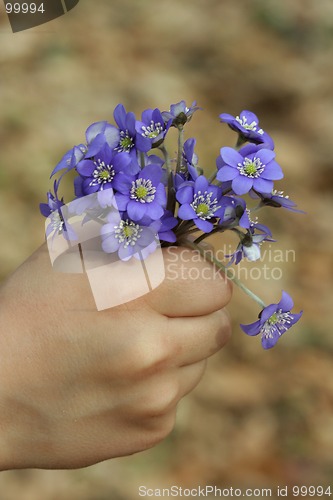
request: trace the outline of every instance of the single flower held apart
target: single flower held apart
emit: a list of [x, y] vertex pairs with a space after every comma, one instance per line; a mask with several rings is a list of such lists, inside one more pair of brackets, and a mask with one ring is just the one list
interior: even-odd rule
[[287, 292], [283, 291], [281, 301], [277, 304], [271, 304], [265, 307], [261, 312], [257, 321], [251, 324], [245, 325], [240, 325], [243, 330], [247, 335], [254, 336], [260, 334], [263, 348], [266, 349], [272, 348], [283, 334], [288, 330], [299, 320], [303, 313], [292, 313], [291, 311], [293, 307], [293, 300]]

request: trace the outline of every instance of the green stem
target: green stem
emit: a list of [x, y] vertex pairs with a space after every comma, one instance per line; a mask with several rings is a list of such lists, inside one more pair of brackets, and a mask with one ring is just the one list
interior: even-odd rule
[[224, 227], [221, 225], [216, 225], [210, 233], [204, 233], [199, 236], [194, 242], [194, 243], [198, 244], [206, 238], [218, 232], [224, 232], [228, 230], [235, 231], [239, 234], [240, 238], [242, 237], [240, 235], [244, 236], [244, 233], [236, 229], [234, 229], [238, 224], [238, 222], [234, 222], [234, 227], [231, 223], [228, 227]]
[[168, 180], [167, 199], [167, 203], [166, 208], [171, 211], [174, 216], [175, 212], [176, 204], [175, 190], [173, 184], [173, 173], [169, 170], [168, 176]]
[[184, 131], [183, 126], [179, 125], [178, 130], [178, 146], [177, 161], [176, 172], [179, 173], [181, 169], [182, 163], [182, 159], [184, 140]]
[[194, 240], [194, 243], [198, 245], [200, 242], [204, 240], [204, 239], [212, 234], [217, 233], [216, 228], [215, 228], [209, 233], [204, 233], [199, 236], [199, 237]]
[[215, 179], [217, 175], [217, 170], [209, 177], [208, 181], [210, 185]]
[[240, 149], [247, 141], [247, 139], [246, 139], [240, 134], [239, 134], [235, 147], [236, 149]]
[[145, 156], [143, 152], [140, 152], [140, 160], [141, 168], [142, 170], [145, 166]]
[[[210, 262], [218, 267], [218, 269], [222, 270], [228, 278], [240, 288], [251, 298], [260, 305], [261, 309], [262, 308], [266, 307], [266, 304], [255, 294], [250, 290], [237, 278], [233, 274], [230, 269], [229, 269], [217, 259], [209, 251], [209, 255], [208, 259]], [[184, 244], [195, 250], [199, 251], [202, 256], [206, 259], [207, 257], [207, 252], [197, 244], [193, 242], [193, 243], [189, 241], [185, 241]]]
[[168, 175], [171, 171], [170, 158], [169, 154], [164, 145], [163, 143], [159, 148], [160, 150], [163, 154], [165, 161], [165, 166], [166, 164]]
[[257, 206], [251, 209], [251, 213], [255, 213], [262, 209], [265, 206], [261, 201]]
[[[188, 230], [193, 226], [193, 222], [191, 220], [189, 221], [181, 221], [175, 232], [178, 238], [182, 235], [184, 234], [188, 234]], [[196, 227], [195, 231], [199, 231], [198, 227], [197, 229]]]
[[[194, 234], [199, 232], [201, 230], [196, 227], [192, 229], [187, 229], [185, 230], [185, 234], [186, 236], [190, 234]], [[180, 234], [182, 235], [182, 231]]]

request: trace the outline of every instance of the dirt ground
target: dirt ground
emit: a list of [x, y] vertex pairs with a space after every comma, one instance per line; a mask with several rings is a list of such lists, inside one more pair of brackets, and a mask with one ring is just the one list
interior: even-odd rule
[[[284, 288], [294, 297], [296, 310], [304, 309], [303, 319], [275, 349], [264, 353], [257, 339], [245, 337], [237, 324], [256, 320], [257, 307], [236, 288], [230, 310], [234, 324], [234, 334], [227, 347], [211, 358], [205, 377], [197, 388], [180, 403], [175, 431], [161, 444], [147, 452], [74, 471], [51, 471], [29, 470], [0, 473], [0, 500], [133, 500], [139, 497], [139, 485], [160, 488], [175, 485], [190, 488], [206, 485], [240, 488], [272, 488], [273, 498], [278, 486], [311, 485], [333, 486], [333, 369], [332, 304], [333, 260], [332, 256], [333, 168], [332, 142], [333, 134], [333, 3], [329, 0], [223, 0], [159, 1], [100, 0], [96, 3], [82, 0], [77, 7], [65, 16], [33, 30], [12, 35], [3, 16], [0, 26], [0, 279], [14, 270], [44, 240], [44, 221], [39, 214], [38, 205], [50, 187], [49, 173], [67, 149], [84, 140], [85, 129], [92, 122], [112, 118], [113, 107], [120, 102], [138, 115], [147, 107], [168, 109], [170, 104], [183, 99], [190, 105], [194, 99], [204, 109], [194, 116], [187, 133], [196, 138], [200, 163], [208, 173], [213, 169], [220, 147], [234, 144], [232, 132], [220, 124], [218, 116], [223, 112], [238, 114], [243, 109], [250, 109], [259, 115], [262, 125], [275, 139], [278, 162], [284, 167], [285, 179], [279, 184], [306, 214], [299, 215], [272, 209], [265, 220], [275, 232], [277, 247], [294, 256], [279, 263], [268, 255], [265, 264], [281, 269], [281, 279], [248, 280], [248, 285], [272, 303]], [[221, 235], [213, 240], [217, 249], [225, 243]]]

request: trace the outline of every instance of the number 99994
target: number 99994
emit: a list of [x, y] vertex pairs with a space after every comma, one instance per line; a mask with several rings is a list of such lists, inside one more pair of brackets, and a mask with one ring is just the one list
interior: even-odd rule
[[293, 486], [292, 491], [293, 496], [309, 497], [313, 497], [330, 496], [332, 495], [330, 486], [325, 487], [321, 486], [308, 486], [302, 485], [304, 486]]
[[8, 14], [28, 14], [43, 13], [45, 12], [44, 5], [43, 3], [42, 3], [38, 5], [35, 3], [23, 3], [21, 4], [17, 2], [13, 3], [7, 2], [5, 5], [7, 15]]

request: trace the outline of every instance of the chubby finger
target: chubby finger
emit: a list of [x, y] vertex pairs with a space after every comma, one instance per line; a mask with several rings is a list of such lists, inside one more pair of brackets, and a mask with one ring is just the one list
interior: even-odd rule
[[229, 315], [226, 309], [222, 309], [204, 316], [188, 318], [183, 317], [177, 318], [169, 318], [167, 340], [169, 348], [169, 354], [172, 360], [171, 363], [177, 366], [184, 366], [199, 362], [211, 356], [223, 347], [229, 339], [231, 334], [231, 325]]
[[207, 361], [206, 359], [190, 365], [184, 366], [179, 369], [179, 375], [180, 379], [179, 386], [179, 395], [178, 393], [180, 399], [187, 395], [189, 393], [198, 385], [202, 378], [204, 374], [207, 365]]
[[198, 252], [182, 247], [170, 247], [164, 249], [165, 277], [164, 281], [155, 289], [150, 293], [145, 296], [145, 300], [153, 309], [162, 314], [169, 317], [192, 316], [201, 316], [218, 310], [226, 306], [231, 297], [232, 286], [230, 282], [217, 267], [206, 261]]

